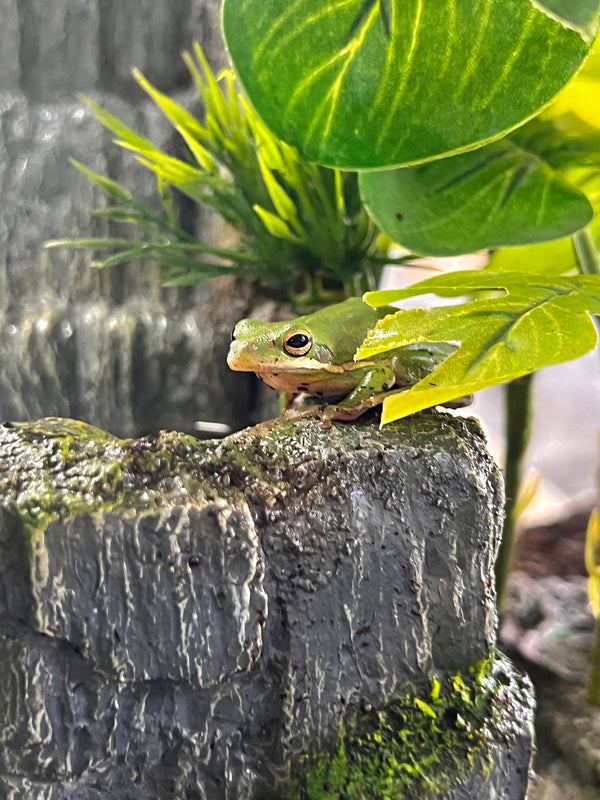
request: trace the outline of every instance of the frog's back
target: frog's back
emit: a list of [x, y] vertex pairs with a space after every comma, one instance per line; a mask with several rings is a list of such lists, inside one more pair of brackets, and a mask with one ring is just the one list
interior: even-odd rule
[[335, 363], [343, 363], [352, 361], [356, 351], [365, 338], [368, 332], [373, 329], [379, 320], [390, 312], [390, 308], [378, 309], [373, 308], [357, 297], [353, 297], [334, 305], [326, 307], [312, 314], [297, 318], [294, 322], [299, 327], [304, 325], [315, 334], [315, 340], [324, 343], [328, 342], [335, 351]]
[[301, 324], [304, 320], [309, 327], [331, 326], [334, 320], [337, 330], [347, 336], [353, 334], [356, 338], [357, 332], [364, 332], [363, 339], [365, 334], [374, 327], [380, 319], [396, 310], [388, 306], [377, 309], [370, 306], [358, 297], [353, 297], [332, 306], [328, 306], [312, 314], [296, 319]]

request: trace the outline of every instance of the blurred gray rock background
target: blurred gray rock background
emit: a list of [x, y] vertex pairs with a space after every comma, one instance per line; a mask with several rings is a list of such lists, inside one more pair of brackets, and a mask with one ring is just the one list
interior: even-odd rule
[[[192, 431], [196, 420], [244, 425], [248, 385], [228, 371], [225, 360], [230, 331], [237, 320], [248, 313], [248, 292], [227, 279], [183, 290], [161, 290], [157, 268], [146, 262], [101, 272], [89, 267], [92, 253], [72, 250], [43, 250], [44, 241], [54, 238], [102, 235], [109, 232], [106, 221], [92, 216], [89, 211], [104, 204], [103, 196], [68, 162], [71, 157], [127, 185], [142, 202], [150, 202], [155, 187], [152, 177], [116, 146], [77, 95], [86, 94], [164, 147], [177, 148], [176, 135], [131, 78], [131, 69], [137, 66], [158, 88], [190, 103], [194, 96], [180, 53], [197, 39], [214, 66], [224, 63], [219, 0], [139, 0], [135, 3], [105, 0], [0, 0], [0, 379], [0, 419], [22, 419], [51, 415], [77, 417], [125, 437], [166, 428]], [[213, 218], [181, 205], [187, 222], [209, 238], [219, 235]]]

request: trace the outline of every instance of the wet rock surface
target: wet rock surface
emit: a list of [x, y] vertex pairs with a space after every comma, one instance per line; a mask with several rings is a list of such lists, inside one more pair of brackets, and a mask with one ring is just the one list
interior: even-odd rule
[[[430, 692], [432, 676], [465, 671], [494, 651], [496, 618], [492, 573], [500, 529], [502, 495], [499, 477], [475, 422], [428, 412], [379, 430], [372, 421], [322, 430], [315, 422], [276, 420], [219, 441], [202, 442], [184, 434], [167, 433], [126, 441], [64, 419], [0, 428], [0, 538], [5, 556], [0, 567], [0, 662], [5, 679], [0, 687], [0, 787], [6, 797], [76, 798], [281, 798], [289, 795], [290, 767], [296, 775], [302, 754], [334, 747], [341, 721], [350, 726], [366, 709], [383, 707], [401, 692]], [[493, 764], [457, 779], [453, 797], [523, 798], [531, 743], [531, 692], [518, 675], [506, 679], [489, 752]]]

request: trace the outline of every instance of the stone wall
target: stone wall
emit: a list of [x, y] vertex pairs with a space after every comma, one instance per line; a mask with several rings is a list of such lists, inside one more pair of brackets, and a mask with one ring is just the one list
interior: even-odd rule
[[[269, 800], [388, 796], [435, 800], [524, 800], [531, 752], [533, 700], [529, 683], [495, 652], [496, 616], [493, 572], [502, 519], [503, 486], [475, 422], [427, 411], [381, 429], [371, 420], [324, 430], [315, 422], [277, 419], [218, 441], [201, 442], [183, 434], [167, 433], [124, 442], [66, 419], [0, 427], [0, 675], [0, 796], [18, 800], [184, 800]], [[402, 698], [405, 708], [416, 709], [415, 697], [424, 699], [422, 714], [408, 720], [394, 713], [380, 747], [360, 759], [366, 787], [345, 791], [339, 762], [330, 769], [340, 791], [325, 791], [328, 773], [304, 782], [305, 756], [336, 752], [340, 731], [361, 736]], [[496, 664], [477, 689], [467, 690], [456, 674], [469, 681], [475, 663]], [[456, 693], [451, 704], [441, 709], [432, 690], [433, 678]], [[383, 795], [365, 769], [391, 782]], [[296, 777], [307, 791], [292, 791], [289, 779]], [[388, 739], [397, 750], [387, 763], [385, 751]]]

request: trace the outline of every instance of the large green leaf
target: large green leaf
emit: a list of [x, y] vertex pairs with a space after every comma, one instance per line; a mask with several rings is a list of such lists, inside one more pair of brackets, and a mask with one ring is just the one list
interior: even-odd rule
[[589, 222], [593, 215], [592, 207], [582, 192], [565, 182], [559, 173], [535, 149], [535, 141], [517, 142], [508, 137], [471, 152], [419, 166], [395, 170], [361, 173], [360, 184], [363, 201], [376, 222], [393, 240], [417, 253], [442, 256], [462, 254], [484, 248], [525, 244], [556, 239], [574, 232]]
[[[376, 307], [417, 295], [431, 293], [448, 298], [483, 292], [481, 299], [472, 299], [460, 305], [406, 310], [383, 318], [358, 350], [357, 359], [368, 358], [394, 348], [420, 341], [454, 341], [460, 345], [454, 353], [424, 379], [405, 392], [390, 396], [384, 402], [382, 424], [431, 406], [445, 402], [489, 386], [511, 380], [544, 367], [579, 357], [593, 348], [598, 337], [590, 314], [600, 314], [600, 276], [548, 277], [539, 273], [495, 273], [485, 270], [437, 276], [404, 289], [369, 293], [365, 299]], [[490, 296], [490, 292], [500, 292], [499, 296]]]
[[563, 14], [563, 21], [529, 0], [349, 0], [224, 0], [223, 21], [228, 49], [239, 78], [260, 115], [276, 134], [296, 147], [310, 160], [345, 168], [372, 168], [410, 164], [456, 153], [498, 137], [534, 114], [564, 85], [583, 60], [590, 46], [590, 32], [577, 26], [577, 15]]

